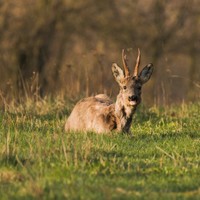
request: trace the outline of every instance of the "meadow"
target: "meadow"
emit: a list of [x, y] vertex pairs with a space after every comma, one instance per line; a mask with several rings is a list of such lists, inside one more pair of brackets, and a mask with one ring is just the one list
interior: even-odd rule
[[196, 199], [200, 199], [200, 102], [184, 104], [159, 108], [155, 107], [148, 108], [143, 105], [141, 105], [134, 117], [131, 129], [133, 135], [119, 134], [114, 133], [99, 135], [92, 133], [64, 133], [64, 123], [74, 104], [61, 98], [53, 100], [47, 98], [36, 102], [29, 100], [24, 102], [5, 105], [4, 109], [0, 113], [0, 199], [86, 199]]

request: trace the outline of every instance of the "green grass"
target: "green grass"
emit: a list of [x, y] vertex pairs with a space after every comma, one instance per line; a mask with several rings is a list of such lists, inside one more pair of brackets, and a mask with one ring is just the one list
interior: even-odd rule
[[65, 133], [63, 130], [65, 121], [72, 107], [71, 103], [67, 104], [59, 99], [53, 102], [46, 100], [37, 103], [29, 102], [17, 106], [13, 105], [9, 107], [7, 106], [5, 111], [0, 113], [0, 199], [96, 199], [200, 199], [200, 103], [181, 105], [179, 107], [157, 108], [146, 109], [141, 106], [134, 118], [132, 128], [133, 136], [121, 134], [112, 133], [105, 135], [99, 135], [92, 133]]

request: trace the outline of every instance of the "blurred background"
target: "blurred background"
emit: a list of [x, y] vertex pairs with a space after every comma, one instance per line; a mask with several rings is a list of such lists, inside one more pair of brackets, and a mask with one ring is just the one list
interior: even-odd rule
[[133, 68], [137, 55], [137, 49], [140, 48], [142, 56], [141, 68], [151, 62], [155, 67], [153, 78], [143, 87], [143, 102], [147, 105], [169, 105], [175, 103], [197, 101], [200, 95], [200, 0], [177, 0], [173, 1], [165, 0], [104, 0], [98, 1], [88, 0], [0, 0], [0, 102], [26, 97], [41, 98], [49, 95], [53, 97], [61, 94], [66, 97], [72, 99], [99, 93], [106, 93], [114, 98], [119, 89], [111, 73], [111, 66], [114, 61], [122, 66], [121, 51], [124, 47], [127, 51], [129, 62], [129, 67]]

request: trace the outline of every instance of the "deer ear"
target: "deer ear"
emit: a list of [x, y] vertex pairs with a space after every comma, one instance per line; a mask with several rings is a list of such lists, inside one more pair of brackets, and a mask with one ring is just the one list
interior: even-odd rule
[[116, 81], [120, 84], [121, 80], [125, 77], [124, 74], [123, 70], [115, 63], [114, 62], [112, 66], [112, 70], [113, 76], [114, 76]]
[[149, 63], [151, 64], [149, 64], [143, 68], [144, 69], [140, 72], [139, 77], [140, 81], [141, 79], [142, 84], [146, 83], [150, 78], [153, 72], [153, 64]]

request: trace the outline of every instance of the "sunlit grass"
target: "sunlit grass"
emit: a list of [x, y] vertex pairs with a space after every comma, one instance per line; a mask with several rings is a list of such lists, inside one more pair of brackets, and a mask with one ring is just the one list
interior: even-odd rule
[[92, 133], [64, 133], [64, 123], [72, 107], [73, 103], [66, 103], [64, 99], [53, 100], [47, 99], [40, 102], [35, 102], [30, 101], [23, 104], [7, 106], [4, 112], [0, 112], [0, 191], [1, 199], [138, 199], [198, 199], [200, 195], [200, 165], [200, 122], [200, 103], [183, 105], [167, 108], [158, 108], [154, 107], [149, 109], [141, 106], [137, 113], [134, 117], [131, 129], [133, 135], [118, 134], [114, 133], [100, 135]]

